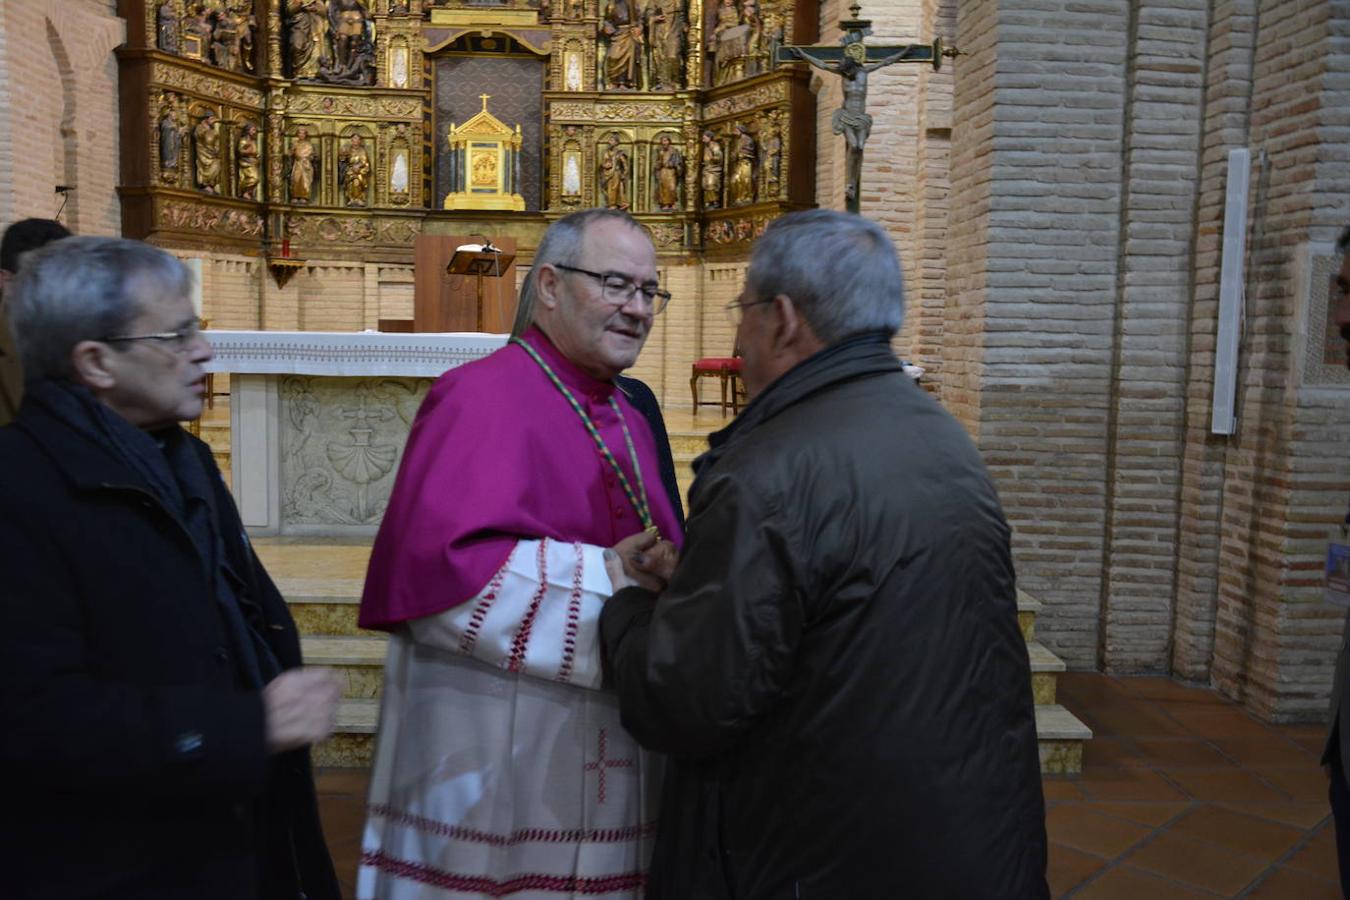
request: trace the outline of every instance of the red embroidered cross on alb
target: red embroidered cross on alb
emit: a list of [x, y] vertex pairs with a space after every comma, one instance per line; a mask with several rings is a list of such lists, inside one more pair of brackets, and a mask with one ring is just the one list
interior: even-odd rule
[[606, 789], [606, 768], [634, 768], [634, 761], [630, 759], [606, 759], [607, 734], [605, 729], [600, 729], [598, 741], [598, 755], [595, 761], [584, 765], [584, 771], [596, 771], [598, 779], [598, 803], [602, 805], [605, 801]]

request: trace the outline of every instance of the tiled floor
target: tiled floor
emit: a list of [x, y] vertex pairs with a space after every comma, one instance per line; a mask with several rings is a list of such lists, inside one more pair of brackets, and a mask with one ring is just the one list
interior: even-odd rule
[[1050, 847], [1049, 879], [1055, 896], [1082, 898], [1203, 897], [1339, 898], [1333, 831], [1327, 800], [1327, 782], [1317, 762], [1326, 732], [1322, 726], [1267, 726], [1210, 690], [1182, 685], [1164, 678], [1121, 678], [1071, 672], [1059, 681], [1059, 700], [1095, 731], [1085, 751], [1083, 774], [1044, 779]]
[[[1073, 672], [1060, 678], [1060, 701], [1093, 729], [1095, 736], [1086, 751], [1082, 776], [1048, 776], [1044, 781], [1050, 842], [1049, 880], [1055, 897], [1096, 898], [1244, 897], [1301, 900], [1339, 897], [1332, 825], [1326, 799], [1326, 781], [1317, 763], [1324, 732], [1321, 726], [1266, 726], [1213, 692], [1158, 678], [1122, 678]], [[365, 774], [332, 770], [320, 774], [321, 804], [328, 840], [349, 896], [358, 858]]]

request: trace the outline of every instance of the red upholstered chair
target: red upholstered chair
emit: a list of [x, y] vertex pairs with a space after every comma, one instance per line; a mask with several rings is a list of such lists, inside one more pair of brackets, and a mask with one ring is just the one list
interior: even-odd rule
[[[739, 412], [740, 404], [739, 378], [742, 360], [739, 356], [722, 358], [710, 357], [701, 359], [693, 363], [690, 384], [695, 413], [700, 405], [720, 405], [724, 417], [729, 406], [735, 414]], [[720, 384], [720, 400], [699, 401], [699, 380], [704, 377], [717, 377]]]

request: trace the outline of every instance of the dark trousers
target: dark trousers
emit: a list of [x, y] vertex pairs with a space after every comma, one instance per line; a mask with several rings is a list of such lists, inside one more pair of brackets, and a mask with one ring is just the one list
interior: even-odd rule
[[1350, 898], [1350, 785], [1347, 785], [1346, 776], [1341, 760], [1338, 743], [1333, 735], [1332, 751], [1330, 755], [1330, 783], [1329, 798], [1334, 820], [1338, 862], [1343, 896]]

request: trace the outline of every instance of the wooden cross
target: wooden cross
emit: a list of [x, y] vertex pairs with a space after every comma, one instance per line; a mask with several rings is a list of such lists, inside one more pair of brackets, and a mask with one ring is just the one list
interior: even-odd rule
[[584, 771], [596, 771], [598, 779], [598, 804], [604, 804], [606, 793], [606, 769], [613, 768], [634, 768], [634, 761], [630, 759], [606, 759], [606, 745], [607, 737], [605, 729], [600, 729], [598, 741], [598, 755], [596, 761], [584, 764]]
[[839, 26], [844, 33], [838, 45], [784, 45], [777, 48], [775, 63], [802, 61], [843, 79], [843, 106], [834, 112], [832, 123], [834, 133], [844, 135], [847, 149], [846, 166], [846, 209], [854, 214], [859, 212], [862, 151], [871, 129], [872, 119], [866, 112], [867, 73], [898, 62], [930, 63], [936, 71], [941, 68], [942, 58], [960, 56], [960, 50], [944, 47], [940, 37], [930, 43], [887, 46], [863, 44], [864, 37], [871, 34], [871, 21], [859, 19], [861, 7], [856, 2], [849, 8], [853, 18], [840, 21]]

